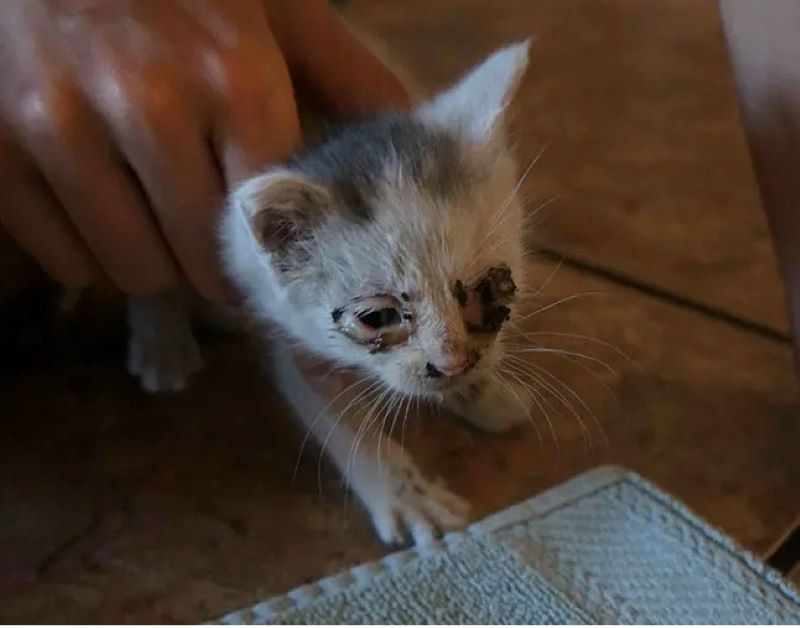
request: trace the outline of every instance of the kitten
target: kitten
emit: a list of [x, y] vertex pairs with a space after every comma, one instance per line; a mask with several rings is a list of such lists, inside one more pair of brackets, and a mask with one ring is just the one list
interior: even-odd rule
[[[522, 207], [516, 195], [517, 172], [505, 135], [504, 114], [527, 65], [529, 45], [526, 41], [495, 52], [452, 87], [409, 112], [387, 114], [339, 129], [319, 146], [244, 183], [232, 193], [221, 226], [222, 253], [227, 272], [243, 294], [251, 316], [281, 330], [287, 338], [273, 343], [274, 371], [279, 387], [309, 431], [325, 448], [371, 516], [378, 535], [387, 543], [400, 543], [408, 533], [416, 543], [427, 543], [438, 533], [464, 525], [468, 507], [462, 499], [423, 477], [405, 450], [391, 438], [392, 425], [383, 425], [396, 406], [412, 397], [436, 401], [483, 430], [500, 431], [526, 419], [531, 399], [526, 390], [501, 380], [496, 368], [504, 353], [500, 341], [506, 319], [516, 314], [518, 292], [524, 287]], [[138, 299], [130, 305], [130, 369], [148, 390], [180, 388], [199, 363], [199, 353], [189, 330], [188, 315], [174, 302]], [[335, 399], [323, 399], [305, 379], [294, 359], [294, 344], [310, 354], [365, 375]], [[381, 443], [380, 427], [389, 428]]]

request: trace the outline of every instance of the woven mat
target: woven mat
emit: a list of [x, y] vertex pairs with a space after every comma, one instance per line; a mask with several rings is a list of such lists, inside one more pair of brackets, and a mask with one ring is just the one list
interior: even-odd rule
[[294, 590], [287, 594], [226, 615], [218, 622], [238, 624], [269, 623], [374, 623], [506, 624], [511, 623], [612, 623], [800, 624], [800, 595], [788, 582], [689, 511], [685, 507], [637, 475], [615, 468], [601, 467], [468, 527], [465, 531], [449, 534], [433, 546], [403, 551]]

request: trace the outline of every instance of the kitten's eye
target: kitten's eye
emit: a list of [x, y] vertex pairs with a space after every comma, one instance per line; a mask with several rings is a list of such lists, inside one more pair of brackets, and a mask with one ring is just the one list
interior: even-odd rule
[[401, 320], [401, 313], [395, 308], [383, 308], [359, 314], [358, 318], [361, 323], [367, 327], [377, 330], [382, 328], [400, 324]]
[[341, 308], [332, 311], [332, 318], [339, 330], [358, 343], [370, 345], [376, 350], [404, 342], [408, 338], [413, 326], [413, 315], [402, 306], [398, 300], [389, 295], [378, 295], [356, 300]]

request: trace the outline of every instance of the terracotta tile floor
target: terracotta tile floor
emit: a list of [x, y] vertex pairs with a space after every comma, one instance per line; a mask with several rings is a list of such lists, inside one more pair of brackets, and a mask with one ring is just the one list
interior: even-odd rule
[[[594, 445], [587, 449], [579, 427], [569, 415], [554, 419], [561, 451], [557, 455], [546, 427], [541, 444], [532, 428], [496, 437], [480, 434], [443, 416], [421, 416], [409, 431], [411, 446], [427, 469], [440, 474], [475, 506], [475, 518], [511, 504], [593, 465], [610, 462], [626, 465], [662, 485], [753, 551], [764, 552], [797, 515], [800, 502], [800, 405], [790, 366], [778, 280], [745, 151], [713, 1], [570, 0], [454, 0], [356, 1], [347, 4], [349, 18], [381, 36], [428, 87], [443, 84], [499, 43], [533, 34], [539, 36], [533, 69], [522, 90], [516, 137], [522, 162], [531, 159], [545, 142], [553, 142], [526, 189], [532, 208], [556, 193], [570, 192], [533, 237], [568, 260], [549, 289], [551, 298], [596, 290], [606, 296], [579, 300], [537, 318], [528, 328], [594, 336], [623, 349], [637, 364], [590, 342], [556, 343], [605, 360], [616, 373], [597, 368], [595, 376], [567, 361], [546, 365], [577, 391], [594, 414], [582, 413]], [[256, 350], [240, 337], [209, 337], [205, 346], [207, 367], [183, 396], [152, 399], [141, 394], [123, 372], [124, 329], [116, 300], [94, 294], [37, 349], [3, 361], [0, 397], [4, 410], [0, 438], [0, 622], [199, 621], [384, 553], [361, 510], [349, 503], [334, 474], [323, 468], [321, 488], [317, 480], [318, 451], [309, 449], [292, 479], [302, 436], [263, 375]], [[549, 264], [532, 262], [541, 276]]]

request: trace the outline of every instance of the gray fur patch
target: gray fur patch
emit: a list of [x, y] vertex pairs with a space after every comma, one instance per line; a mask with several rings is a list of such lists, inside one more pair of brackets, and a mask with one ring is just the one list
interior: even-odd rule
[[289, 165], [311, 180], [328, 187], [340, 209], [356, 221], [370, 220], [382, 186], [387, 183], [387, 172], [400, 187], [417, 186], [434, 198], [449, 199], [470, 183], [470, 173], [464, 162], [458, 141], [443, 131], [429, 128], [406, 113], [392, 113], [334, 130], [322, 144], [295, 157]]

